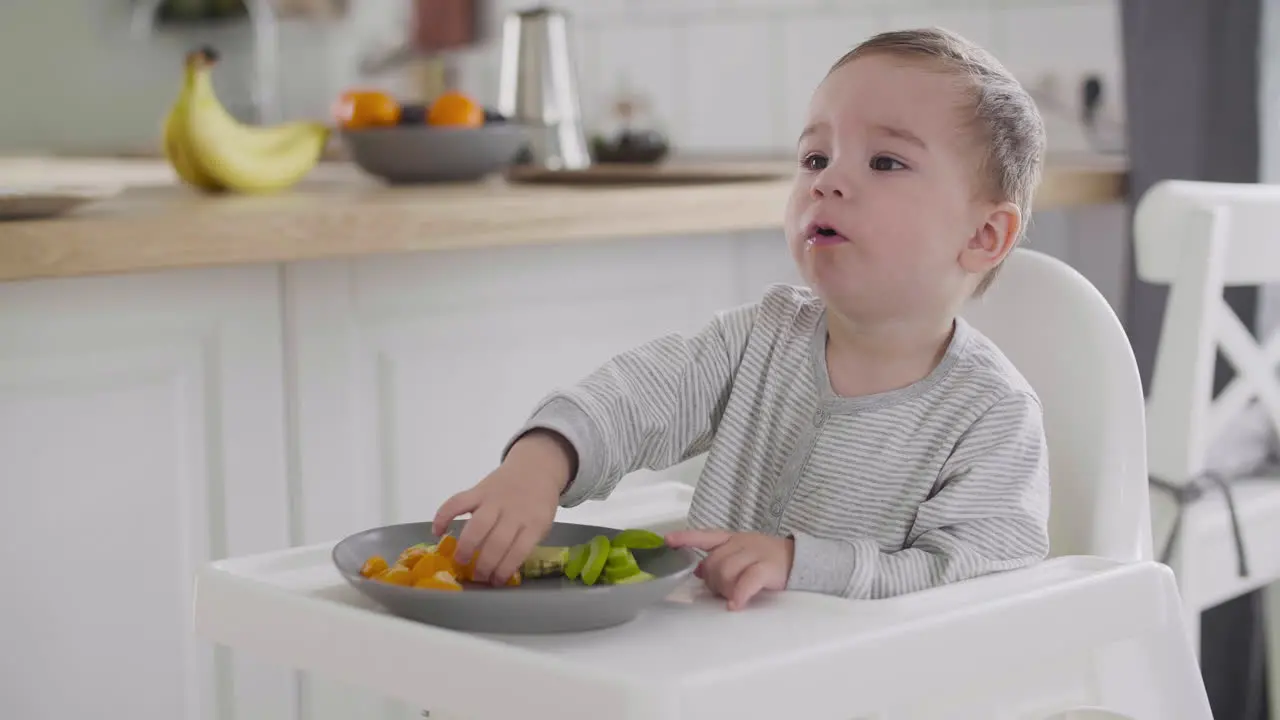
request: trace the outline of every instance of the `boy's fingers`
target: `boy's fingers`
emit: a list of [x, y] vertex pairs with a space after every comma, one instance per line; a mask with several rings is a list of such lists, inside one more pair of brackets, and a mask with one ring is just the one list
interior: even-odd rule
[[458, 537], [458, 542], [454, 557], [460, 563], [467, 564], [498, 521], [499, 517], [497, 512], [490, 509], [491, 505], [478, 509], [466, 523]]
[[767, 570], [763, 563], [757, 562], [745, 569], [737, 579], [730, 594], [728, 606], [730, 610], [742, 610], [754, 596], [764, 589], [767, 579]]
[[499, 514], [497, 521], [484, 539], [474, 571], [474, 580], [478, 582], [487, 582], [500, 562], [510, 549], [519, 527]]
[[536, 542], [534, 534], [526, 527], [519, 530], [506, 553], [496, 566], [492, 579], [495, 584], [505, 583], [512, 577], [523, 564]]
[[736, 586], [740, 578], [748, 568], [758, 564], [758, 558], [755, 553], [743, 549], [724, 558], [719, 567], [719, 573], [726, 588], [732, 589]]
[[445, 501], [438, 510], [433, 520], [433, 533], [437, 536], [442, 535], [449, 525], [457, 516], [474, 511], [478, 505], [478, 494], [473, 488], [456, 494]]
[[718, 546], [713, 552], [712, 550], [702, 562], [706, 566], [704, 572], [718, 579], [722, 579], [725, 565], [731, 558], [744, 554], [745, 552], [742, 548], [727, 544]]

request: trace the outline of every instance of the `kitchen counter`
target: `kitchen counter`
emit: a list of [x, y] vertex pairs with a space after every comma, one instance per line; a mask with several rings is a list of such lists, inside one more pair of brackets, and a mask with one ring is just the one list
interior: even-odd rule
[[[324, 163], [293, 191], [271, 196], [203, 196], [177, 184], [166, 164], [154, 160], [0, 159], [0, 185], [119, 184], [127, 188], [119, 195], [55, 219], [0, 223], [0, 281], [124, 273], [175, 268], [205, 267], [453, 249], [593, 242], [625, 237], [721, 233], [778, 227], [790, 185], [788, 161], [717, 163], [718, 171], [767, 169], [775, 179], [709, 183], [590, 186], [509, 183], [500, 179], [472, 184], [393, 188], [384, 186], [346, 163]], [[1118, 202], [1124, 198], [1126, 171], [1123, 159], [1097, 156], [1051, 156], [1035, 208], [1041, 210]]]

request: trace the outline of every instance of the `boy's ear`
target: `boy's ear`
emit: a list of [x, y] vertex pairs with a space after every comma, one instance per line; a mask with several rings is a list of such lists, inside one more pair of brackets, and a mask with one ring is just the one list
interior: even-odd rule
[[1012, 250], [1015, 245], [1022, 223], [1022, 214], [1017, 205], [1006, 201], [994, 206], [978, 226], [960, 255], [960, 264], [967, 272], [977, 275], [984, 274], [999, 265]]

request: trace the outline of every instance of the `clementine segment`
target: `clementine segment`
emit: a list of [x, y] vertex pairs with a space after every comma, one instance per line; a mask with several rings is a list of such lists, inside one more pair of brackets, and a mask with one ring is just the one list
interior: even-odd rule
[[436, 554], [446, 557], [453, 557], [457, 549], [457, 539], [451, 535], [445, 535], [436, 546]]
[[415, 581], [413, 585], [416, 588], [440, 590], [453, 591], [461, 591], [462, 587], [449, 573], [442, 571], [429, 576], [420, 578]]
[[415, 568], [419, 561], [428, 556], [429, 554], [425, 548], [418, 546], [412, 546], [401, 553], [396, 564], [402, 565], [411, 570]]
[[402, 566], [397, 565], [392, 567], [374, 578], [390, 584], [405, 586], [411, 586], [414, 582], [413, 574], [411, 570]]
[[[473, 582], [478, 556], [474, 556], [465, 564], [459, 563], [454, 556], [457, 550], [457, 538], [446, 534], [432, 550], [421, 544], [410, 547], [402, 552], [395, 565], [388, 567], [384, 558], [372, 555], [366, 562], [361, 572], [365, 577], [393, 584], [429, 589], [462, 590], [461, 581]], [[522, 582], [522, 574], [518, 571], [504, 583], [509, 587], [519, 586]]]
[[388, 569], [388, 564], [386, 560], [380, 556], [371, 556], [366, 562], [362, 568], [361, 573], [364, 577], [369, 578], [373, 577], [383, 572]]

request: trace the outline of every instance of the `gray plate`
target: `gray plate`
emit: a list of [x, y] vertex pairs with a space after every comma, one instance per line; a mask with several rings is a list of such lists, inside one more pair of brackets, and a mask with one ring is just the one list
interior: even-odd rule
[[[555, 633], [592, 630], [619, 625], [636, 618], [645, 607], [663, 600], [692, 573], [699, 559], [691, 550], [664, 548], [632, 551], [640, 567], [656, 577], [651, 581], [625, 585], [599, 585], [588, 587], [561, 577], [529, 580], [516, 587], [465, 586], [463, 592], [423, 589], [398, 586], [364, 578], [359, 572], [369, 556], [380, 555], [392, 563], [406, 547], [419, 543], [435, 544], [440, 539], [432, 534], [430, 521], [375, 528], [349, 536], [336, 545], [331, 556], [340, 573], [355, 588], [396, 616], [437, 626], [472, 632], [515, 634]], [[541, 544], [552, 546], [573, 545], [586, 542], [596, 535], [614, 536], [619, 530], [596, 526], [557, 522]], [[464, 523], [456, 520], [449, 532], [456, 536]]]
[[342, 131], [341, 136], [354, 161], [362, 170], [393, 184], [473, 181], [502, 170], [511, 164], [526, 142], [526, 130], [517, 123], [501, 122], [474, 128], [455, 128], [420, 125]]

